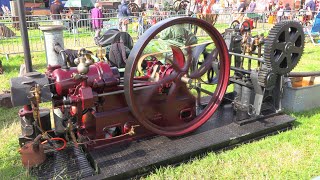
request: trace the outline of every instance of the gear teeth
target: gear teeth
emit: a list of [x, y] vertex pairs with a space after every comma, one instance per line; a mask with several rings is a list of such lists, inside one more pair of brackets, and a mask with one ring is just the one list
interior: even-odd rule
[[[296, 21], [281, 21], [273, 26], [268, 35], [265, 39], [264, 50], [264, 58], [265, 62], [263, 68], [261, 68], [259, 72], [258, 81], [261, 86], [265, 87], [267, 79], [267, 76], [271, 73], [282, 75], [289, 73], [298, 63], [300, 59], [303, 52], [304, 46], [304, 36], [303, 29], [300, 23]], [[301, 51], [296, 58], [295, 62], [293, 62], [291, 67], [283, 68], [279, 67], [279, 63], [278, 65], [274, 56], [275, 47], [278, 42], [279, 38], [280, 35], [285, 31], [289, 31], [289, 28], [294, 28], [298, 30], [299, 36], [301, 36], [301, 40], [300, 38], [301, 44]], [[285, 39], [284, 42], [289, 42], [289, 39]], [[288, 54], [293, 54], [290, 52], [285, 52]]]
[[[270, 30], [269, 34], [265, 40], [264, 51], [264, 58], [266, 62], [267, 69], [271, 68], [270, 69], [273, 73], [283, 75], [288, 73], [298, 64], [299, 60], [300, 59], [303, 52], [304, 46], [304, 36], [303, 29], [301, 25], [298, 21], [294, 21], [290, 20], [291, 21], [282, 21], [278, 23]], [[298, 30], [298, 35], [301, 36], [301, 40], [300, 38], [301, 44], [301, 50], [298, 54], [298, 55], [290, 67], [283, 68], [279, 67], [279, 63], [278, 65], [274, 56], [275, 45], [278, 43], [279, 37], [283, 32], [288, 32], [290, 28], [294, 28]], [[283, 42], [287, 43], [286, 46], [290, 40], [291, 39], [282, 39]], [[288, 52], [281, 52], [283, 53], [292, 54], [290, 51]]]

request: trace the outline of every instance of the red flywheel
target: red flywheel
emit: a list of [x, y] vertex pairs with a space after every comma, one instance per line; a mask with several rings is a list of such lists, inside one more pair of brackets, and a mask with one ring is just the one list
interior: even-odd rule
[[[230, 69], [230, 62], [227, 48], [224, 40], [216, 28], [204, 21], [199, 19], [188, 17], [181, 17], [167, 19], [156, 24], [146, 31], [139, 39], [133, 48], [127, 62], [124, 77], [124, 84], [126, 101], [132, 113], [141, 124], [151, 131], [158, 134], [168, 136], [179, 136], [194, 131], [210, 119], [217, 109], [223, 98], [228, 85]], [[209, 72], [211, 81], [204, 81], [203, 78], [207, 76]]]

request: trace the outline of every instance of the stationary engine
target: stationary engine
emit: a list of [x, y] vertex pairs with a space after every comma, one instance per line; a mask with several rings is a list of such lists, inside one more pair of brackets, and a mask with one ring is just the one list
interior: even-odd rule
[[[101, 56], [97, 63], [87, 53], [80, 53], [78, 58], [74, 61], [78, 67], [69, 67], [65, 59], [62, 65], [48, 66], [47, 71], [43, 74], [35, 72], [27, 73], [25, 76], [11, 79], [12, 103], [17, 106], [21, 105], [25, 106], [18, 112], [21, 118], [22, 135], [19, 139], [20, 145], [24, 147], [32, 141], [36, 144], [43, 144], [47, 143], [59, 150], [67, 146], [67, 143], [85, 147], [89, 150], [132, 141], [156, 135], [173, 136], [179, 136], [191, 133], [208, 121], [217, 110], [222, 102], [232, 102], [237, 121], [242, 121], [262, 116], [263, 107], [272, 104], [266, 108], [274, 112], [281, 110], [280, 103], [282, 76], [291, 71], [298, 62], [304, 47], [302, 29], [296, 22], [283, 22], [275, 26], [265, 40], [262, 36], [251, 36], [247, 31], [237, 27], [232, 27], [226, 30], [223, 37], [214, 27], [205, 21], [189, 17], [167, 19], [156, 24], [149, 29], [138, 39], [125, 63], [124, 73], [119, 73], [123, 67], [111, 66], [111, 62], [105, 62]], [[41, 107], [40, 102], [52, 102], [52, 111]], [[225, 95], [229, 83], [234, 83], [234, 91]], [[207, 36], [200, 36], [192, 33], [196, 28], [200, 35], [207, 32]], [[253, 68], [252, 60], [257, 60], [257, 67]], [[56, 48], [64, 58], [63, 49]], [[266, 45], [262, 53], [262, 44]], [[249, 59], [246, 65], [244, 58]], [[234, 62], [229, 61], [234, 56]]]
[[[41, 134], [42, 140], [51, 144], [58, 144], [58, 150], [65, 146], [60, 144], [67, 141], [73, 142], [76, 146], [83, 145], [89, 149], [136, 140], [156, 134], [171, 136], [178, 136], [194, 131], [208, 120], [219, 106], [228, 85], [229, 71], [229, 59], [227, 49], [223, 39], [217, 30], [210, 25], [203, 21], [192, 18], [176, 18], [165, 20], [150, 28], [138, 41], [133, 48], [126, 63], [125, 71], [122, 77], [119, 72], [119, 67], [112, 67], [109, 62], [104, 62], [102, 57], [99, 62], [93, 62], [87, 54], [83, 53], [74, 61], [78, 67], [69, 67], [64, 57], [61, 65], [49, 65], [45, 74], [41, 74], [36, 72], [28, 73], [25, 76], [11, 79], [12, 102], [15, 106], [20, 105], [25, 106], [20, 111], [22, 134], [19, 145], [23, 146]], [[203, 83], [197, 79], [206, 74], [213, 61], [219, 62], [219, 72], [218, 84], [207, 85], [211, 88], [209, 96], [203, 97], [199, 94], [201, 90], [199, 86]], [[164, 41], [169, 41], [175, 37], [180, 37], [179, 34], [172, 35], [171, 31], [178, 30], [189, 35], [187, 40], [178, 41], [181, 44], [167, 44], [164, 50], [147, 49], [157, 42], [155, 38], [163, 36], [163, 32], [168, 33]], [[197, 38], [188, 32], [189, 24], [200, 27], [209, 34], [209, 38], [201, 45], [197, 45]], [[52, 101], [52, 112], [50, 116], [50, 109], [41, 108], [40, 102]], [[194, 63], [202, 54], [207, 55], [203, 60], [203, 65]], [[63, 57], [63, 49], [55, 47]], [[159, 44], [160, 48], [165, 44]]]

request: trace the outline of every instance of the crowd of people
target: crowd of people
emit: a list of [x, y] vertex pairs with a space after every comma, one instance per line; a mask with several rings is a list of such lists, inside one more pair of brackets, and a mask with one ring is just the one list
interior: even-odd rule
[[[205, 15], [210, 14], [232, 13], [238, 21], [242, 21], [244, 17], [253, 19], [257, 16], [254, 15], [258, 13], [263, 13], [269, 16], [273, 16], [278, 23], [282, 20], [292, 19], [292, 10], [297, 11], [296, 7], [292, 7], [293, 3], [291, 4], [287, 3], [283, 3], [283, 0], [251, 0], [249, 3], [249, 0], [191, 0], [188, 4], [186, 8], [186, 13], [190, 15], [199, 14]], [[58, 20], [66, 18], [75, 21], [82, 18], [76, 13], [75, 8], [69, 7], [67, 13], [62, 6], [61, 0], [54, 0], [52, 4], [50, 4], [50, 11], [52, 20]], [[95, 29], [95, 37], [99, 37], [103, 22], [102, 21], [104, 9], [97, 2], [92, 9], [87, 8], [87, 12], [91, 14], [91, 19], [92, 28]], [[123, 0], [122, 1], [117, 10], [119, 21], [118, 28], [123, 31], [127, 31], [130, 18], [127, 18], [132, 15], [128, 7], [129, 1]], [[304, 13], [305, 20], [312, 20], [315, 16], [319, 10], [319, 6], [318, 0], [307, 0], [304, 4], [301, 9]], [[155, 12], [161, 10], [161, 6], [156, 3], [153, 7]], [[74, 24], [69, 25], [74, 27]], [[2, 9], [6, 9], [3, 6]]]
[[[61, 20], [63, 16], [64, 17], [73, 21], [77, 20], [75, 19], [80, 19], [79, 14], [75, 13], [75, 8], [70, 7], [67, 13], [63, 14], [63, 8], [61, 4], [60, 0], [54, 0], [50, 7], [51, 20], [57, 21]], [[95, 3], [93, 8], [89, 11], [91, 20], [92, 27], [95, 31], [95, 38], [99, 37], [100, 35], [101, 30], [103, 26], [103, 18], [104, 18], [103, 14], [103, 10], [99, 3]], [[121, 4], [118, 7], [118, 15], [119, 21], [118, 28], [122, 31], [127, 31], [129, 22], [129, 18], [128, 17], [132, 15], [129, 8], [128, 7], [129, 1], [125, 0], [122, 0]], [[73, 26], [72, 22], [69, 26]]]
[[[292, 10], [294, 9], [293, 4], [286, 3], [284, 4], [282, 0], [256, 0], [252, 0], [249, 2], [245, 0], [219, 0], [221, 1], [215, 0], [195, 0], [191, 2], [189, 7], [187, 7], [188, 14], [217, 14], [222, 13], [228, 11], [237, 16], [236, 19], [242, 21], [244, 16], [254, 14], [254, 13], [269, 12], [268, 16], [269, 15], [275, 16], [278, 23], [282, 20], [287, 20], [292, 18]], [[305, 4], [301, 6], [302, 8], [297, 10], [304, 12], [308, 19], [313, 19], [315, 15], [319, 10], [319, 4], [318, 0], [306, 0]]]
[[[228, 11], [233, 13], [239, 21], [242, 21], [244, 16], [250, 14], [248, 15], [258, 12], [268, 12], [276, 18], [278, 22], [282, 20], [290, 19], [292, 14], [291, 12], [294, 7], [291, 7], [289, 3], [283, 3], [282, 0], [252, 0], [249, 2], [245, 0], [191, 0], [186, 10], [189, 15], [194, 14], [217, 14], [222, 13]], [[128, 6], [129, 1], [125, 0], [122, 0], [121, 4], [118, 9], [118, 16], [120, 20], [119, 27], [124, 30], [127, 28], [128, 20], [126, 17], [131, 15]], [[320, 8], [316, 6], [318, 0], [306, 0], [305, 4], [302, 6], [308, 19], [312, 19]], [[60, 0], [54, 0], [50, 7], [50, 11], [52, 15], [52, 19], [61, 19], [61, 16], [57, 15], [62, 13], [63, 9]], [[94, 8], [90, 11], [93, 11], [93, 17], [100, 18], [102, 12], [102, 8], [96, 3]], [[66, 17], [71, 17], [73, 13], [73, 9], [69, 7], [69, 11]], [[95, 25], [97, 24], [97, 20], [92, 23]], [[155, 5], [154, 7], [159, 7]]]

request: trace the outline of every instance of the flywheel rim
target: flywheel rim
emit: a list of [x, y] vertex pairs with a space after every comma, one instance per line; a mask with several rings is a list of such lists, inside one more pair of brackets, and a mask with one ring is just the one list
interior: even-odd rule
[[[230, 67], [230, 62], [227, 47], [224, 40], [220, 34], [213, 26], [206, 22], [202, 20], [194, 18], [188, 17], [179, 17], [177, 18], [173, 18], [167, 19], [156, 24], [146, 31], [139, 39], [136, 44], [133, 48], [130, 54], [126, 65], [126, 69], [124, 75], [124, 88], [125, 96], [126, 100], [131, 112], [142, 125], [151, 131], [158, 134], [168, 136], [177, 136], [192, 132], [193, 131], [208, 121], [217, 109], [221, 102], [223, 98], [227, 88], [229, 79]], [[133, 83], [134, 75], [138, 61], [143, 51], [148, 44], [151, 40], [156, 35], [167, 27], [174, 25], [181, 24], [187, 24], [185, 23], [196, 25], [202, 28], [207, 32], [211, 39], [215, 44], [219, 54], [220, 58], [222, 59], [219, 74], [219, 80], [215, 91], [210, 101], [205, 109], [194, 119], [188, 123], [183, 126], [179, 127], [161, 127], [151, 122], [145, 116], [139, 109], [138, 107], [137, 101], [134, 96]]]

